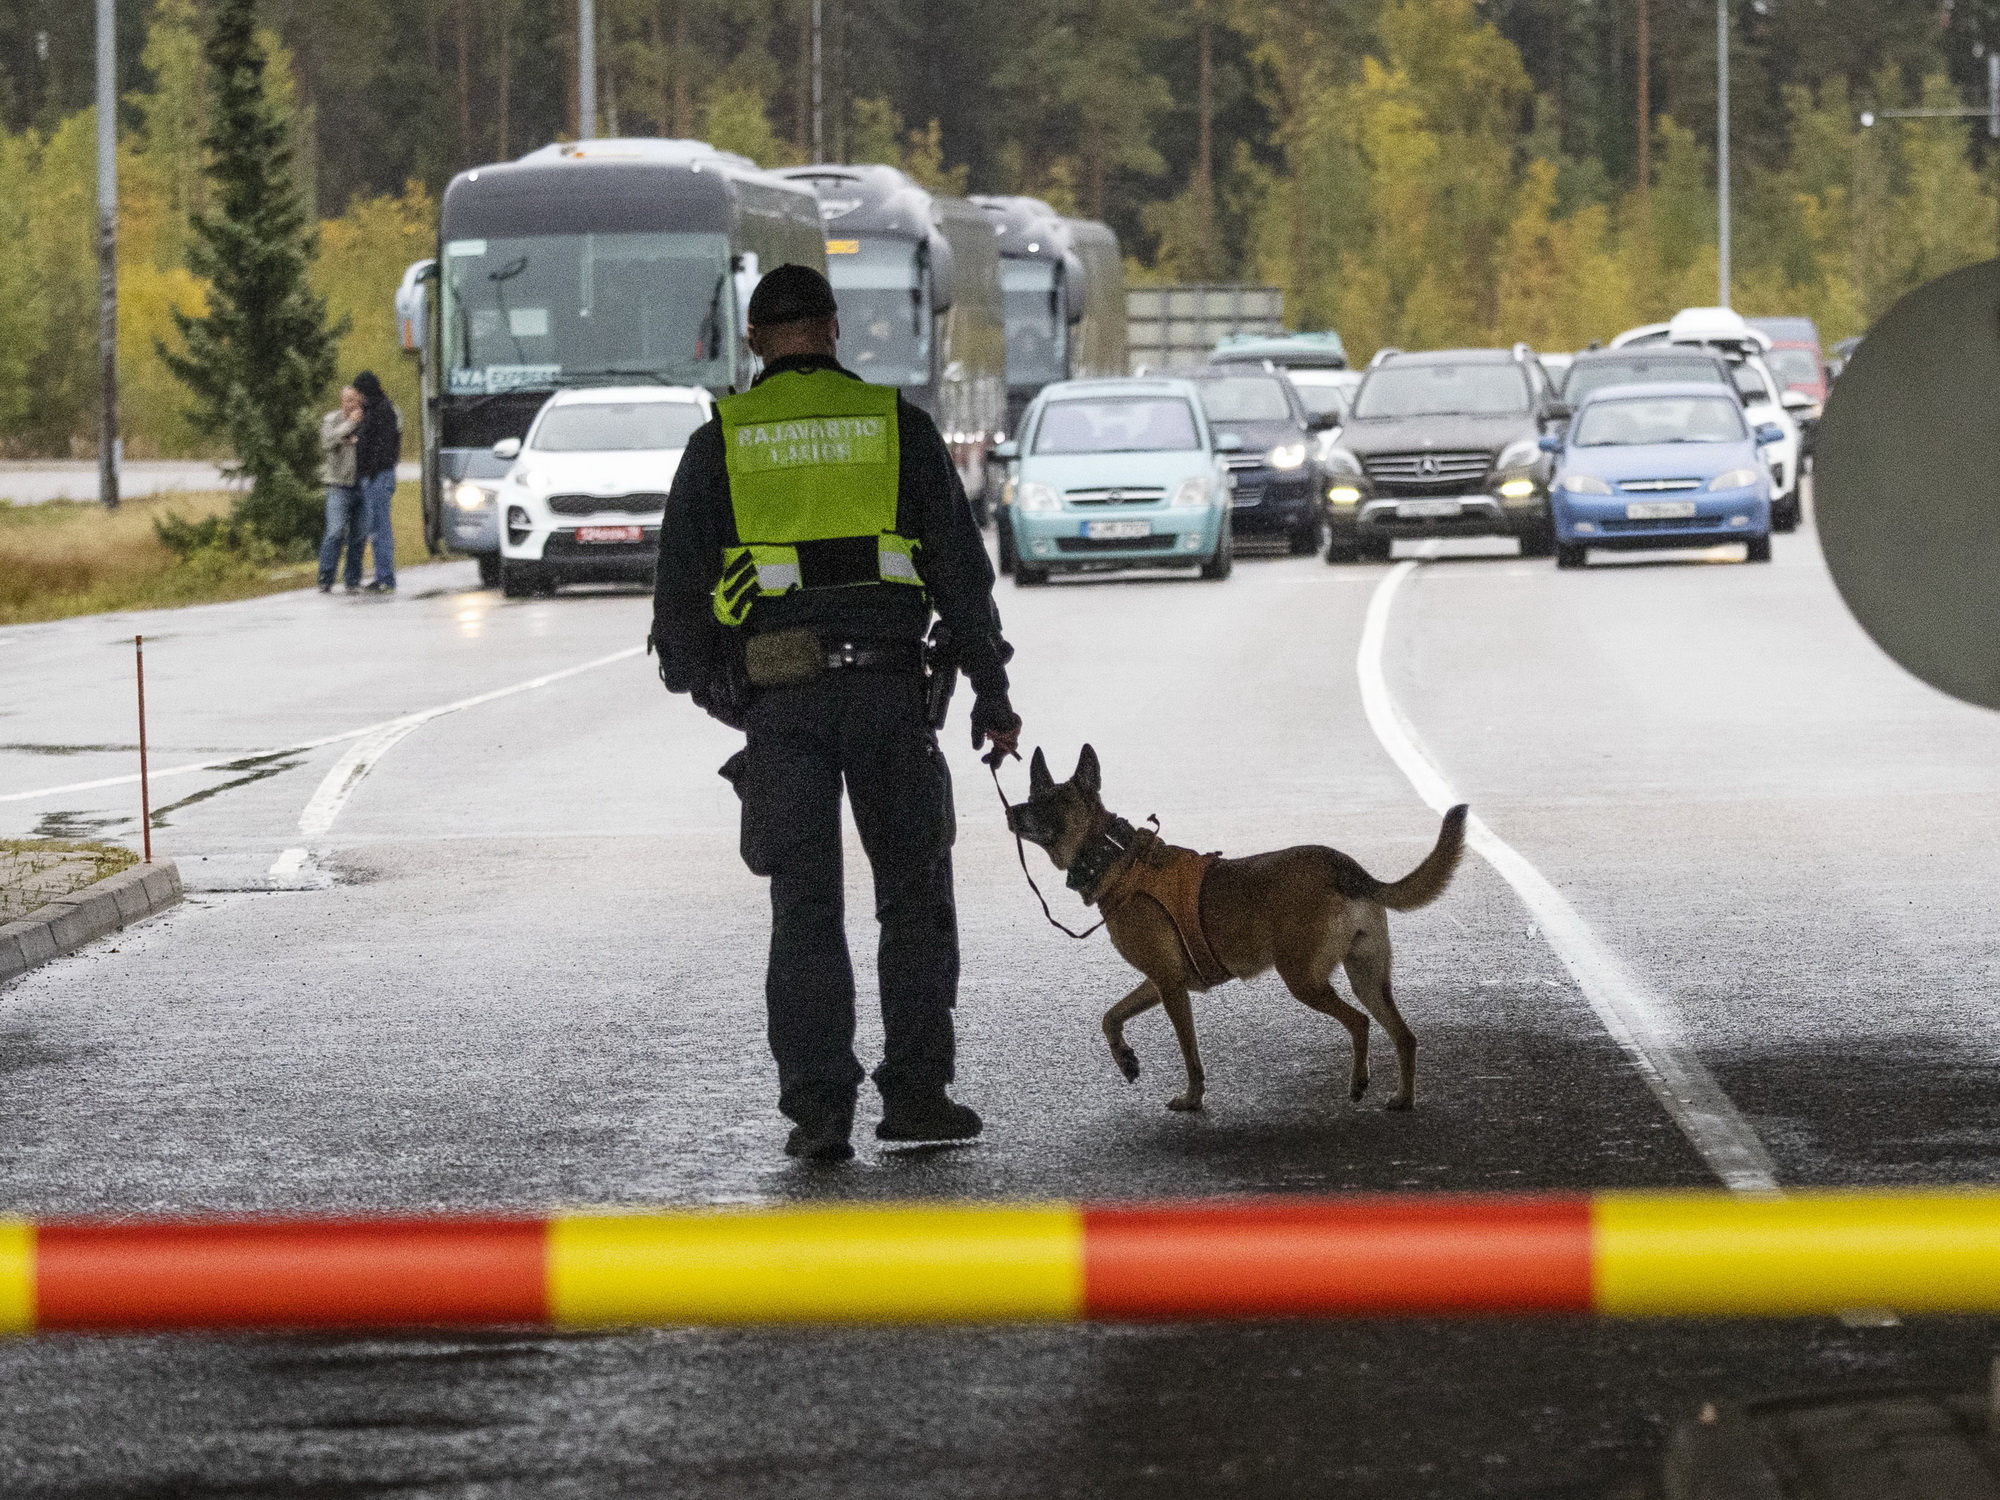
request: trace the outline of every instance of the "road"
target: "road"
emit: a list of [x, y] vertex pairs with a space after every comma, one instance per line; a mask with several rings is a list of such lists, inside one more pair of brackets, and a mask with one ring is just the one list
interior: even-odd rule
[[[1086, 1197], [1715, 1184], [1714, 1165], [1659, 1103], [1514, 887], [1476, 858], [1436, 907], [1396, 920], [1398, 996], [1423, 1045], [1415, 1112], [1345, 1101], [1345, 1037], [1267, 978], [1199, 1001], [1209, 1109], [1171, 1115], [1178, 1058], [1158, 1011], [1130, 1029], [1147, 1071], [1128, 1087], [1105, 1056], [1096, 1018], [1130, 981], [1101, 938], [1077, 945], [1042, 923], [958, 714], [951, 729], [965, 963], [959, 1092], [987, 1115], [988, 1137], [965, 1150], [878, 1151], [831, 1171], [786, 1161], [760, 1029], [765, 891], [737, 862], [734, 798], [715, 772], [736, 738], [660, 691], [641, 655], [647, 600], [613, 591], [509, 603], [455, 564], [412, 571], [394, 600], [303, 595], [0, 630], [0, 832], [136, 833], [132, 786], [46, 791], [130, 773], [130, 635], [146, 633], [155, 767], [230, 762], [158, 782], [159, 839], [195, 891], [185, 906], [0, 992], [0, 1211], [41, 1214], [772, 1202], [889, 1197]], [[1508, 556], [1444, 556], [1407, 569], [1246, 558], [1230, 581], [1113, 580], [1002, 592], [1028, 734], [1065, 774], [1085, 739], [1103, 756], [1108, 803], [1183, 843], [1238, 852], [1323, 839], [1394, 877], [1429, 847], [1437, 819], [1371, 728], [1356, 659], [1376, 600], [1381, 681], [1422, 756], [1560, 898], [1729, 1101], [1783, 1186], [2000, 1181], [1992, 911], [2000, 894], [2000, 722], [1904, 678], [1842, 613], [1809, 531], [1779, 540], [1771, 567], [1682, 558], [1564, 572]], [[1, 1347], [0, 1491], [12, 1496], [1158, 1496], [1646, 1496], [1668, 1428], [1714, 1396], [1883, 1376], [1981, 1383], [1998, 1329], [1983, 1319], [1893, 1325], [1527, 1322], [889, 1331], [685, 1331], [565, 1337], [46, 1339]], [[864, 994], [873, 977], [865, 867], [850, 837], [850, 924]], [[490, 693], [501, 695], [371, 736], [354, 733]]]

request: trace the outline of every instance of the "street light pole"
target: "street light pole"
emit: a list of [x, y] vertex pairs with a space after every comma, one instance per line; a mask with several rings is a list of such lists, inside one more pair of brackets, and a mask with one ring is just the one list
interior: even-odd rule
[[100, 501], [108, 508], [116, 509], [120, 503], [117, 392], [117, 293], [116, 270], [117, 180], [116, 168], [117, 106], [115, 31], [115, 0], [96, 0], [96, 94], [98, 227], [100, 404], [98, 437]]
[[578, 0], [578, 136], [580, 140], [596, 139], [597, 129], [596, 35], [594, 0]]
[[815, 162], [825, 162], [823, 116], [823, 0], [811, 0], [811, 88], [812, 110], [812, 155]]
[[1731, 306], [1731, 239], [1729, 45], [1728, 0], [1717, 0], [1718, 82], [1717, 128], [1718, 196], [1718, 305], [1725, 308]]

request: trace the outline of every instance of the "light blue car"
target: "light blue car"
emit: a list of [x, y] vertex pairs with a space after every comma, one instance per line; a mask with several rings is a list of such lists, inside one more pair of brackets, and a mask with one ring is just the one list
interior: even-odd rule
[[1589, 549], [1647, 549], [1708, 546], [1743, 541], [1749, 562], [1768, 562], [1771, 557], [1771, 475], [1761, 448], [1782, 439], [1783, 432], [1771, 423], [1750, 429], [1740, 403], [1729, 389], [1705, 382], [1606, 386], [1589, 392], [1575, 412], [1564, 436], [1540, 439], [1544, 448], [1561, 454], [1550, 491], [1559, 568], [1583, 567]]
[[1242, 447], [1240, 438], [1213, 432], [1192, 384], [1174, 379], [1123, 378], [1062, 382], [1046, 386], [1025, 412], [1017, 440], [997, 447], [993, 456], [1012, 465], [997, 519], [1002, 566], [1022, 587], [1045, 583], [1052, 572], [1197, 565], [1203, 579], [1226, 579], [1232, 568], [1231, 483], [1225, 455]]

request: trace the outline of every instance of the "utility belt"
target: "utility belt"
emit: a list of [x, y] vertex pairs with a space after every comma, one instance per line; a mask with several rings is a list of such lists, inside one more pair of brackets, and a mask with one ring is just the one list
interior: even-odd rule
[[746, 675], [751, 686], [759, 688], [795, 687], [831, 672], [854, 671], [916, 675], [925, 671], [924, 646], [920, 641], [877, 638], [823, 636], [808, 628], [794, 628], [751, 635], [744, 643]]

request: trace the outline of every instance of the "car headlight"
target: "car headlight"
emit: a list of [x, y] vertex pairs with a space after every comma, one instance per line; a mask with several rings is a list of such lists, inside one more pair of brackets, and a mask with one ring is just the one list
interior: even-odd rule
[[1333, 473], [1360, 476], [1365, 472], [1361, 462], [1355, 454], [1346, 448], [1336, 446], [1329, 449], [1325, 460], [1328, 470]]
[[494, 491], [465, 480], [455, 486], [452, 493], [453, 502], [460, 510], [476, 510], [484, 507], [493, 499]]
[[1274, 470], [1287, 471], [1297, 469], [1304, 464], [1308, 451], [1307, 443], [1300, 442], [1291, 444], [1285, 444], [1273, 447], [1267, 452], [1267, 461]]
[[1707, 488], [1712, 491], [1746, 488], [1757, 484], [1759, 477], [1758, 472], [1751, 468], [1736, 468], [1717, 475], [1709, 481]]
[[1328, 500], [1336, 506], [1352, 506], [1358, 503], [1361, 497], [1360, 489], [1350, 485], [1334, 485], [1328, 489]]
[[1602, 478], [1590, 474], [1572, 473], [1564, 476], [1561, 482], [1563, 488], [1574, 494], [1611, 495], [1612, 487]]
[[1055, 490], [1046, 484], [1034, 482], [1019, 483], [1016, 493], [1016, 503], [1023, 512], [1053, 512], [1061, 510], [1061, 501]]
[[1209, 477], [1204, 475], [1191, 475], [1180, 482], [1172, 497], [1171, 505], [1176, 508], [1207, 508], [1211, 503], [1213, 491]]
[[1536, 484], [1534, 480], [1524, 477], [1508, 480], [1497, 486], [1500, 496], [1507, 499], [1519, 499], [1529, 497], [1535, 492]]
[[1533, 466], [1538, 461], [1541, 452], [1538, 439], [1522, 439], [1511, 444], [1501, 452], [1496, 467], [1501, 470]]

